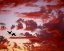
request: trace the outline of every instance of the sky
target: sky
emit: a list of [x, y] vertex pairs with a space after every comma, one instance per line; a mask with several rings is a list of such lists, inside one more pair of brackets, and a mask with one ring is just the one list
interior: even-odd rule
[[[11, 32], [16, 33], [17, 36], [21, 36], [20, 33], [26, 34], [24, 33], [28, 32], [33, 35], [30, 35], [29, 36], [30, 36], [34, 35], [32, 36], [37, 36], [35, 37], [39, 36], [34, 33], [39, 33], [40, 35], [40, 31], [43, 29], [45, 29], [48, 33], [53, 32], [57, 32], [52, 30], [53, 31], [49, 31], [51, 30], [47, 31], [48, 29], [47, 28], [43, 28], [43, 25], [47, 23], [51, 22], [51, 24], [59, 22], [58, 13], [59, 15], [58, 11], [59, 12], [61, 13], [59, 14], [64, 14], [64, 5], [63, 7], [64, 1], [62, 0], [63, 1], [59, 0], [0, 0], [0, 36], [4, 36], [4, 37], [8, 38], [12, 35], [9, 35], [7, 31], [13, 31]], [[5, 26], [5, 28], [2, 28], [2, 26]], [[28, 36], [29, 35], [26, 35], [24, 36]], [[55, 26], [50, 26], [53, 27]]]

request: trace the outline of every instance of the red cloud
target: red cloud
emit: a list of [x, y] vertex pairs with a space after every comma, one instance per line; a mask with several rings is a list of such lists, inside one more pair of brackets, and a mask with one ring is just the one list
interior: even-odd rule
[[39, 42], [40, 43], [44, 40], [39, 37], [32, 37], [34, 38], [29, 38], [29, 39], [32, 43], [37, 42]]
[[1, 26], [0, 25], [0, 30], [4, 30], [8, 29], [4, 26], [7, 24], [1, 22], [0, 24]]
[[[15, 14], [19, 16], [20, 14], [20, 16], [24, 15], [24, 17], [33, 18], [41, 18], [46, 19], [50, 17], [48, 17], [49, 15], [48, 14], [49, 12], [52, 13], [49, 11], [53, 11], [52, 10], [48, 10], [45, 8], [47, 7], [42, 7], [44, 6], [40, 7], [41, 8], [40, 11], [35, 12], [31, 12], [27, 13], [28, 12], [22, 13], [16, 12]], [[47, 11], [48, 11], [48, 13], [46, 12]], [[45, 14], [44, 15], [44, 13], [45, 13]]]
[[[48, 41], [54, 42], [52, 43], [58, 46], [63, 46], [61, 45], [64, 41], [63, 42], [64, 37], [63, 39], [64, 35], [64, 31], [62, 30], [64, 30], [64, 26], [62, 25], [64, 25], [63, 16], [64, 16], [63, 12], [59, 13], [58, 12], [58, 17], [56, 18], [54, 17], [50, 22], [46, 23], [43, 25], [45, 27], [42, 29], [46, 28], [48, 29], [42, 32], [45, 34], [44, 39], [46, 36], [47, 39], [50, 38]], [[53, 40], [52, 38], [53, 35]], [[49, 36], [49, 37], [48, 38], [48, 36]]]
[[37, 27], [37, 23], [35, 21], [31, 20], [27, 20], [26, 22], [25, 20], [26, 27], [25, 31], [26, 30], [34, 31]]
[[18, 23], [17, 28], [17, 30], [24, 28], [23, 27], [22, 23]]
[[30, 18], [37, 18], [43, 14], [39, 12], [31, 12], [29, 13], [23, 13], [21, 14], [25, 15]]
[[0, 1], [0, 8], [7, 6], [11, 6], [11, 4], [14, 8], [15, 7], [19, 5], [26, 4], [24, 3], [29, 3], [30, 2], [31, 3], [39, 1], [37, 0], [4, 0]]
[[60, 2], [62, 3], [58, 3], [58, 5], [47, 5], [46, 7], [50, 9], [51, 11], [51, 9], [55, 9], [64, 8], [64, 2]]
[[23, 22], [25, 21], [21, 18], [19, 18], [16, 22], [18, 23]]
[[12, 24], [11, 29], [14, 29], [15, 27], [15, 25], [13, 25]]
[[0, 30], [6, 30], [7, 28], [5, 26], [1, 26]]

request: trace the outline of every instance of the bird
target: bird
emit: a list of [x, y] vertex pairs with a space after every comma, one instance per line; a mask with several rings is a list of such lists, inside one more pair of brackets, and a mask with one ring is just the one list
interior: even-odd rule
[[16, 36], [16, 34], [11, 31], [6, 31], [13, 36]]
[[12, 33], [12, 36], [16, 36], [16, 34], [14, 33]]
[[11, 31], [6, 31], [10, 34], [13, 32]]

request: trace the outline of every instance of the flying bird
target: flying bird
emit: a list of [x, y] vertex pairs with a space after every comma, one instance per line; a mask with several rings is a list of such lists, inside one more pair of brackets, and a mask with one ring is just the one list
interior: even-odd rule
[[14, 33], [12, 33], [12, 36], [16, 36], [16, 34]]
[[11, 31], [6, 31], [10, 34], [13, 32]]
[[16, 36], [16, 34], [14, 33], [11, 32], [13, 31], [6, 31], [13, 36]]

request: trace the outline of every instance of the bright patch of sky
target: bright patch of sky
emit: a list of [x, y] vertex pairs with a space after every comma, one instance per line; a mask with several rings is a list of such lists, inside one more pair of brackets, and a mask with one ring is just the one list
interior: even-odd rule
[[33, 4], [40, 6], [38, 7], [49, 5], [57, 5], [59, 3], [55, 0], [47, 3], [46, 1], [44, 2], [42, 2], [42, 0], [40, 0], [37, 2]]
[[59, 9], [64, 13], [64, 8]]

